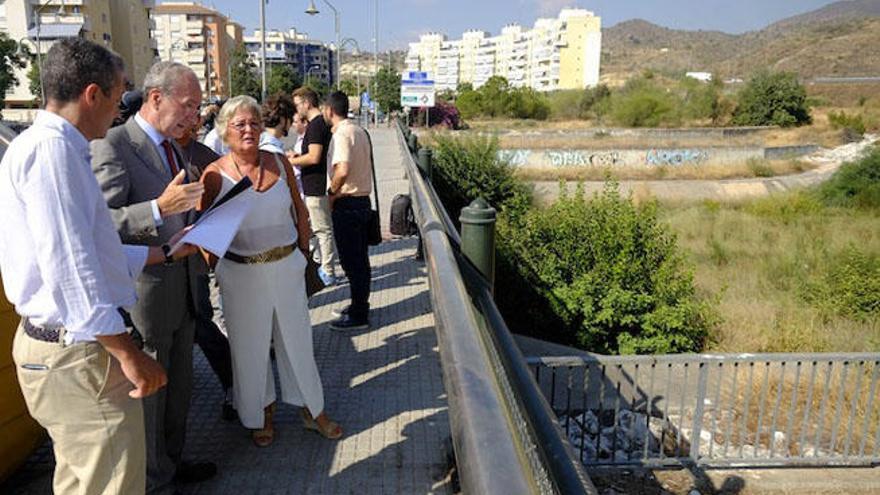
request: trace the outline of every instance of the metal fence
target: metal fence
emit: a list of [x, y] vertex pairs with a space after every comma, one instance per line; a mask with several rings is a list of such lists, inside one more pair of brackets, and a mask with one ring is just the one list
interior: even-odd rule
[[585, 466], [628, 466], [667, 467], [694, 464], [703, 467], [846, 466], [880, 465], [880, 405], [876, 399], [880, 377], [880, 354], [741, 354], [737, 355], [584, 356], [528, 358], [530, 368]]

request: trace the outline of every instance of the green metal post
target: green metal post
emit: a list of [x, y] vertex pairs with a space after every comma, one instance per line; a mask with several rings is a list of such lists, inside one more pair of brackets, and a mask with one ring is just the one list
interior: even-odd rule
[[418, 165], [427, 179], [432, 182], [433, 176], [433, 157], [432, 150], [429, 148], [420, 148], [418, 151]]
[[495, 234], [496, 212], [484, 199], [478, 198], [461, 210], [460, 220], [461, 224], [461, 248], [466, 257], [470, 260], [485, 277], [494, 293], [495, 264]]
[[411, 133], [408, 138], [408, 146], [411, 152], [416, 152], [418, 148], [418, 138], [416, 134], [412, 133]]

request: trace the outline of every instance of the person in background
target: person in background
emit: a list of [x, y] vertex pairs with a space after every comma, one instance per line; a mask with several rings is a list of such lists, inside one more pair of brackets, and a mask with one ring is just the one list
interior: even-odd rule
[[333, 134], [327, 156], [329, 183], [328, 187], [329, 203], [332, 212], [333, 228], [341, 264], [350, 283], [351, 304], [342, 311], [340, 317], [330, 323], [331, 328], [342, 330], [364, 329], [369, 327], [369, 302], [371, 278], [371, 269], [368, 251], [368, 225], [371, 212], [370, 195], [372, 191], [371, 154], [369, 139], [365, 130], [348, 119], [348, 98], [343, 92], [333, 92], [327, 98], [323, 107], [324, 118], [332, 127]]
[[[207, 262], [214, 266], [224, 303], [224, 312], [233, 359], [235, 405], [243, 425], [252, 430], [252, 441], [259, 447], [266, 447], [274, 441], [275, 384], [269, 346], [274, 347], [283, 401], [301, 407], [304, 426], [332, 440], [343, 435], [340, 426], [329, 419], [324, 409], [323, 389], [314, 356], [313, 339], [304, 278], [310, 233], [307, 209], [300, 199], [294, 182], [288, 179], [292, 169], [282, 154], [259, 150], [259, 140], [263, 127], [260, 105], [250, 96], [239, 96], [229, 100], [218, 115], [217, 124], [221, 136], [230, 148], [230, 153], [208, 166], [201, 178], [206, 187], [198, 209], [203, 212], [246, 176], [252, 181], [251, 205], [228, 250], [220, 260], [207, 252]], [[276, 98], [274, 111], [283, 115]], [[295, 222], [290, 210], [296, 213]]]
[[[214, 312], [212, 302], [212, 295], [219, 297], [219, 294], [214, 294], [215, 284], [212, 276], [207, 273], [197, 273], [194, 292], [194, 306], [196, 322], [195, 341], [200, 347], [224, 390], [224, 398], [221, 408], [222, 417], [229, 422], [238, 418], [232, 403], [232, 367], [230, 350], [228, 340], [214, 321]], [[197, 140], [197, 135], [201, 125], [200, 119], [177, 140], [183, 159], [195, 168], [195, 176], [199, 178], [207, 166], [219, 158], [215, 152]]]
[[320, 253], [320, 265], [319, 274], [325, 285], [334, 285], [337, 281], [336, 273], [338, 262], [327, 193], [327, 149], [331, 136], [329, 125], [325, 121], [318, 106], [318, 98], [316, 93], [308, 87], [302, 87], [293, 92], [293, 101], [300, 116], [308, 121], [302, 146], [302, 153], [298, 156], [288, 153], [288, 160], [292, 165], [301, 169], [303, 190], [312, 225]]
[[[0, 164], [0, 266], [6, 295], [22, 318], [14, 338], [12, 355], [18, 380], [30, 415], [49, 431], [55, 460], [53, 490], [56, 495], [144, 493], [146, 464], [142, 398], [156, 394], [166, 383], [166, 375], [160, 364], [138, 348], [126, 329], [120, 309], [136, 303], [135, 279], [145, 264], [163, 263], [167, 258], [160, 247], [123, 246], [89, 164], [89, 141], [103, 137], [117, 115], [124, 84], [124, 64], [121, 58], [102, 46], [80, 38], [67, 38], [53, 44], [43, 62], [44, 91], [47, 97], [45, 109], [38, 111], [33, 125], [12, 141]], [[186, 245], [174, 257], [188, 257], [196, 248]], [[169, 239], [175, 243], [183, 235], [181, 230]]]
[[219, 136], [218, 131], [214, 125], [215, 119], [222, 107], [222, 102], [219, 104], [213, 104], [206, 108], [203, 118], [206, 128], [209, 128], [202, 141], [205, 145], [217, 154], [221, 156], [228, 153], [228, 148]]

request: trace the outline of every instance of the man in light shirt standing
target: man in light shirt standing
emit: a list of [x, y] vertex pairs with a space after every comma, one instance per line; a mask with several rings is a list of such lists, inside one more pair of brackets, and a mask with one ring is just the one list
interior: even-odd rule
[[334, 92], [326, 98], [323, 111], [325, 120], [332, 125], [332, 135], [327, 156], [328, 172], [329, 179], [327, 192], [332, 213], [333, 230], [342, 267], [350, 282], [351, 304], [343, 310], [340, 317], [330, 323], [331, 328], [339, 330], [353, 330], [369, 328], [369, 302], [371, 278], [371, 270], [368, 251], [368, 227], [371, 213], [370, 196], [372, 188], [370, 143], [366, 131], [348, 119], [348, 98], [344, 93]]
[[[39, 112], [32, 126], [13, 141], [0, 164], [0, 267], [6, 294], [22, 318], [14, 340], [13, 353], [18, 379], [30, 414], [47, 429], [53, 441], [56, 464], [53, 486], [55, 494], [137, 494], [145, 490], [145, 453], [142, 399], [163, 388], [167, 380], [161, 365], [137, 348], [127, 332], [118, 308], [135, 304], [134, 280], [144, 265], [168, 261], [160, 247], [123, 246], [89, 164], [89, 141], [104, 136], [116, 115], [124, 86], [124, 63], [104, 47], [79, 38], [70, 38], [54, 44], [41, 66], [47, 109]], [[189, 245], [180, 253], [180, 257], [196, 251]]]

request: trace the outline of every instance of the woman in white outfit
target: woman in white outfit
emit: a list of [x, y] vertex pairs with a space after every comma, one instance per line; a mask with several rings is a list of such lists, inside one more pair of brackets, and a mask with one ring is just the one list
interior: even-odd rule
[[[253, 188], [244, 194], [253, 194], [251, 207], [223, 259], [206, 253], [219, 281], [232, 356], [235, 405], [243, 425], [253, 430], [253, 440], [260, 447], [268, 446], [274, 439], [272, 420], [276, 397], [269, 349], [273, 342], [280, 379], [282, 401], [303, 407], [304, 426], [335, 440], [343, 434], [341, 428], [324, 414], [323, 391], [313, 352], [313, 341], [304, 281], [305, 258], [310, 234], [307, 211], [293, 180], [288, 180], [292, 168], [281, 155], [258, 150], [262, 124], [260, 107], [252, 97], [238, 96], [226, 102], [217, 119], [217, 129], [231, 152], [207, 167], [201, 178], [206, 190], [198, 209], [204, 210], [246, 176], [253, 182]], [[299, 221], [295, 223], [291, 215], [291, 206]]]

